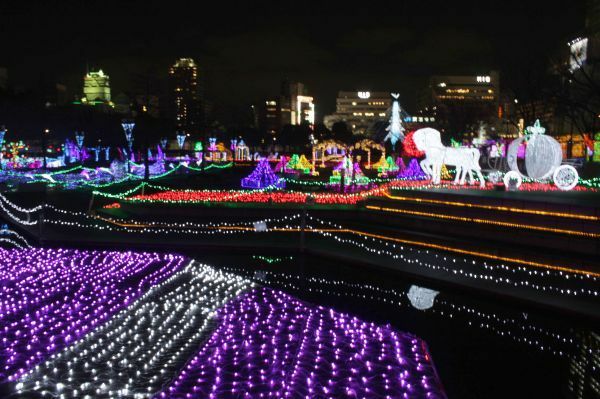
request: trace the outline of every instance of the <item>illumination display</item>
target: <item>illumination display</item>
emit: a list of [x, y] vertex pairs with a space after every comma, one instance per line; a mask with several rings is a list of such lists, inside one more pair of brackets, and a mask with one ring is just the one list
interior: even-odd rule
[[16, 387], [19, 392], [26, 394], [32, 391], [45, 391], [57, 396], [76, 397], [150, 397], [177, 375], [188, 360], [208, 338], [213, 328], [215, 311], [229, 301], [252, 287], [252, 283], [245, 279], [228, 273], [219, 272], [208, 266], [192, 262], [184, 269], [180, 270], [158, 285], [154, 286], [108, 322], [54, 355], [45, 362], [34, 368], [20, 379]]
[[[300, 396], [335, 398], [343, 395], [446, 398], [425, 343], [417, 337], [319, 306], [311, 305], [269, 288], [256, 288], [250, 280], [172, 255], [54, 250], [3, 251], [3, 259], [11, 259], [11, 266], [1, 275], [2, 281], [12, 281], [2, 293], [3, 317], [14, 321], [2, 331], [3, 378], [10, 380], [17, 396], [91, 397], [234, 397], [241, 392], [246, 396], [291, 398]], [[32, 299], [22, 300], [28, 293]]]
[[[561, 165], [562, 159], [562, 149], [560, 143], [552, 137], [544, 134], [546, 129], [541, 126], [539, 120], [536, 120], [534, 124], [526, 129], [526, 136], [515, 139], [510, 144], [507, 151], [507, 162], [511, 172], [537, 180], [546, 180], [552, 177], [556, 186], [561, 190], [566, 191], [570, 190], [576, 187], [579, 182], [579, 176], [577, 170], [569, 165]], [[525, 150], [525, 164], [526, 174], [521, 171], [518, 164], [519, 152], [523, 147]]]
[[425, 343], [418, 338], [395, 330], [388, 326], [380, 326], [330, 309], [307, 304], [281, 292], [262, 288], [253, 290], [229, 303], [217, 311], [218, 325], [208, 341], [172, 384], [160, 394], [159, 398], [186, 397], [221, 398], [230, 397], [316, 398], [367, 397], [395, 398], [404, 397], [445, 398]]
[[133, 140], [133, 130], [135, 126], [135, 123], [131, 122], [123, 122], [122, 125], [125, 135], [130, 151], [132, 146]]
[[185, 132], [181, 131], [178, 131], [176, 135], [176, 139], [180, 150], [183, 149], [184, 144], [185, 142], [186, 136]]
[[305, 174], [311, 173], [310, 172], [312, 165], [304, 155], [298, 156], [297, 154], [293, 154], [291, 158], [285, 166], [285, 170], [293, 170], [300, 171]]
[[241, 180], [241, 186], [245, 188], [262, 189], [267, 187], [280, 188], [285, 187], [285, 180], [279, 178], [272, 170], [267, 158], [261, 158], [254, 171], [248, 176]]
[[[474, 330], [480, 330], [496, 335], [504, 340], [515, 342], [555, 356], [566, 356], [577, 347], [571, 325], [547, 324], [546, 319], [535, 319], [532, 314], [527, 317], [517, 309], [507, 308], [503, 310], [491, 304], [487, 306], [480, 302], [474, 303], [460, 296], [438, 294], [434, 301], [436, 305], [428, 309], [426, 313], [431, 320], [440, 323], [450, 322], [455, 323], [463, 323], [464, 327]], [[278, 270], [255, 270], [257, 269], [241, 268], [225, 268], [229, 271], [241, 274], [258, 283], [265, 283], [270, 286], [290, 292], [306, 293], [306, 291], [317, 292], [322, 295], [366, 303], [388, 311], [416, 309], [408, 298], [407, 292], [394, 284], [392, 287], [386, 284], [327, 277], [321, 275], [292, 273]], [[465, 268], [470, 261], [464, 259], [444, 259], [444, 261], [456, 261]]]
[[442, 144], [440, 132], [431, 128], [424, 128], [416, 131], [412, 137], [417, 149], [425, 153], [425, 159], [420, 162], [421, 167], [426, 174], [430, 176], [433, 184], [439, 184], [441, 180], [441, 171], [442, 165], [447, 165], [454, 166], [456, 171], [454, 183], [464, 185], [468, 173], [470, 185], [474, 183], [473, 172], [477, 174], [480, 187], [485, 187], [485, 182], [479, 164], [479, 160], [480, 154], [477, 148], [447, 147]]
[[[48, 182], [53, 186], [58, 186], [64, 189], [72, 189], [80, 187], [104, 188], [117, 185], [124, 182], [144, 179], [145, 167], [130, 161], [131, 173], [127, 172], [126, 164], [113, 159], [110, 168], [101, 167], [89, 168], [79, 165], [75, 167], [54, 172], [46, 172], [42, 173], [33, 171], [29, 172], [6, 170], [0, 170], [0, 182], [28, 184], [44, 182]], [[171, 165], [171, 169], [165, 170], [164, 162], [157, 161], [149, 165], [150, 180], [163, 178], [178, 171], [186, 170], [190, 173], [211, 170], [220, 170], [234, 167], [232, 162], [221, 164], [210, 163], [203, 170], [183, 162], [176, 165]]]
[[398, 175], [399, 178], [415, 180], [423, 180], [427, 178], [427, 176], [420, 166], [416, 158], [412, 158], [409, 163], [409, 165], [401, 170]]
[[310, 193], [287, 191], [277, 191], [273, 192], [265, 191], [204, 190], [194, 191], [168, 191], [145, 195], [137, 195], [125, 199], [126, 201], [135, 202], [158, 202], [178, 204], [185, 203], [208, 203], [212, 202], [216, 203], [220, 202], [243, 203], [305, 203], [309, 196], [313, 197], [316, 204], [355, 204], [359, 201], [373, 195], [382, 195], [386, 188], [385, 186], [381, 186], [358, 193], [349, 194], [331, 193]]
[[384, 139], [385, 142], [389, 140], [394, 148], [397, 142], [404, 140], [404, 133], [405, 129], [402, 125], [402, 120], [400, 114], [401, 110], [398, 99], [399, 97], [399, 93], [392, 93], [391, 96], [393, 97], [392, 110], [389, 125], [385, 130], [389, 132]]
[[407, 297], [409, 298], [410, 302], [416, 309], [421, 310], [425, 310], [429, 309], [433, 307], [435, 298], [439, 293], [438, 291], [414, 285], [412, 285], [407, 293]]
[[588, 42], [588, 38], [584, 38], [575, 39], [568, 43], [570, 52], [569, 63], [570, 71], [572, 72], [580, 68], [584, 65], [587, 60]]
[[151, 253], [38, 249], [24, 250], [0, 250], [2, 264], [0, 279], [3, 283], [0, 293], [2, 329], [0, 329], [0, 380], [14, 381], [26, 371], [109, 320], [112, 316], [144, 293], [147, 289], [163, 280], [183, 266], [184, 258], [180, 256]]

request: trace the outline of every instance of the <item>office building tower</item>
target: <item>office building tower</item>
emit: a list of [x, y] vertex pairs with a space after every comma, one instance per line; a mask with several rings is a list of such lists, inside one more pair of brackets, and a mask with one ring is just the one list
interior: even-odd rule
[[190, 58], [181, 58], [169, 69], [169, 88], [171, 96], [171, 115], [175, 121], [177, 129], [187, 133], [195, 133], [199, 131], [200, 113], [200, 106], [198, 84], [198, 68], [194, 60]]

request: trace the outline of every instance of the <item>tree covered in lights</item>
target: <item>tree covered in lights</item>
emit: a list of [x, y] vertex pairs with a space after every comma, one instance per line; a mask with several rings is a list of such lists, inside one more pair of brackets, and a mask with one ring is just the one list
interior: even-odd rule
[[253, 172], [247, 177], [242, 179], [241, 184], [242, 188], [261, 189], [271, 187], [283, 188], [285, 185], [285, 180], [279, 178], [272, 170], [267, 158], [261, 158]]
[[290, 170], [297, 170], [301, 172], [307, 174], [311, 172], [312, 165], [307, 159], [304, 155], [300, 156], [294, 154], [290, 160], [286, 165], [286, 169]]
[[389, 132], [383, 141], [390, 141], [394, 150], [398, 141], [402, 141], [404, 138], [404, 133], [405, 129], [402, 125], [401, 108], [398, 101], [399, 95], [398, 93], [392, 93], [391, 96], [393, 97], [392, 110], [390, 118], [389, 125], [385, 130]]

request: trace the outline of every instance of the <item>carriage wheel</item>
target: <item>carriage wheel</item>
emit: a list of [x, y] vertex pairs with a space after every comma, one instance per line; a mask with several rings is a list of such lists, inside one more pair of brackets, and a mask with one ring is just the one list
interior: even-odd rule
[[573, 166], [567, 165], [561, 165], [555, 169], [553, 176], [553, 180], [555, 185], [560, 189], [564, 191], [568, 191], [574, 188], [578, 184], [579, 176], [577, 170]]
[[522, 183], [522, 178], [520, 173], [511, 170], [504, 175], [503, 181], [506, 188], [506, 189], [511, 191], [514, 190], [518, 190]]

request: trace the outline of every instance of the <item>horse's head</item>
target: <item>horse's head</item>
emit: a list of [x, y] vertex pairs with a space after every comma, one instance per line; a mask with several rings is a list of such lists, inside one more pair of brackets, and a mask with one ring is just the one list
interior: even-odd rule
[[430, 128], [422, 128], [415, 131], [412, 137], [416, 147], [420, 151], [426, 151], [427, 148], [432, 147], [436, 147], [441, 146], [441, 137], [440, 132], [434, 129]]

